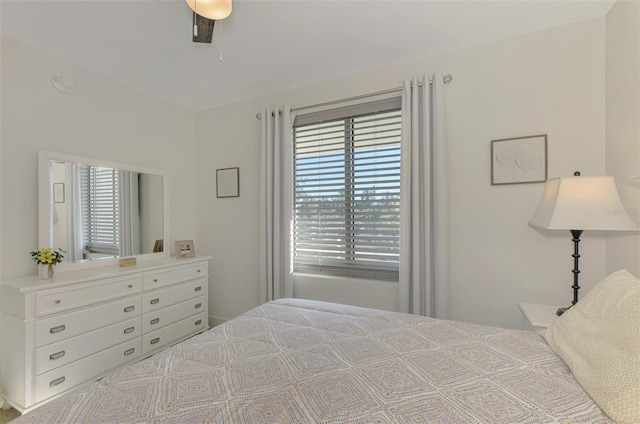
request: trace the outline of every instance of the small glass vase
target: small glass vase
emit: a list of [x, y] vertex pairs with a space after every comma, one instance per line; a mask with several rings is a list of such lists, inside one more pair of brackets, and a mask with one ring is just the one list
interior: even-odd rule
[[39, 274], [41, 279], [46, 280], [54, 279], [56, 275], [56, 268], [55, 264], [51, 263], [53, 264], [39, 264]]

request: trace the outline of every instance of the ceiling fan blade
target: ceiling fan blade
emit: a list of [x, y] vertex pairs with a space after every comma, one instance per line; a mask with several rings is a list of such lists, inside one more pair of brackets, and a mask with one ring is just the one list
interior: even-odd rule
[[201, 16], [193, 12], [193, 19], [194, 25], [197, 25], [197, 35], [192, 34], [192, 41], [200, 43], [207, 43], [211, 44], [214, 30], [215, 20], [209, 19]]

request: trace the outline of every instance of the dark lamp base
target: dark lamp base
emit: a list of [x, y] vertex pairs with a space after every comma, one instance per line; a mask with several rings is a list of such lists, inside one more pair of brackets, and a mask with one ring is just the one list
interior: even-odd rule
[[560, 316], [574, 305], [571, 305], [571, 306], [560, 308], [557, 310], [556, 315], [559, 316]]

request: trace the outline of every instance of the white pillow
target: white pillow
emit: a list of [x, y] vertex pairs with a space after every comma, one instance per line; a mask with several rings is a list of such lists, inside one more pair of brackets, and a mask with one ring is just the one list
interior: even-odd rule
[[608, 276], [591, 290], [585, 297], [561, 316], [542, 334], [552, 348], [567, 364], [580, 384], [591, 397], [610, 418], [619, 423], [640, 423], [640, 280], [625, 270], [620, 270]]

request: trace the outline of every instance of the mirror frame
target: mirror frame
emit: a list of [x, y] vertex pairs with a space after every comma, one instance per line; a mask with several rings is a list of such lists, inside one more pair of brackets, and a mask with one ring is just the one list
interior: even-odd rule
[[[169, 192], [169, 178], [167, 172], [162, 170], [96, 159], [40, 150], [38, 156], [38, 247], [52, 247], [53, 237], [53, 186], [51, 178], [51, 161], [72, 162], [150, 174], [161, 175], [163, 179], [163, 196], [164, 220], [163, 231], [165, 251], [156, 253], [132, 255], [139, 260], [156, 259], [170, 257]], [[108, 258], [110, 259], [90, 260], [75, 262], [62, 262], [58, 264], [60, 272], [118, 264], [119, 258]]]

